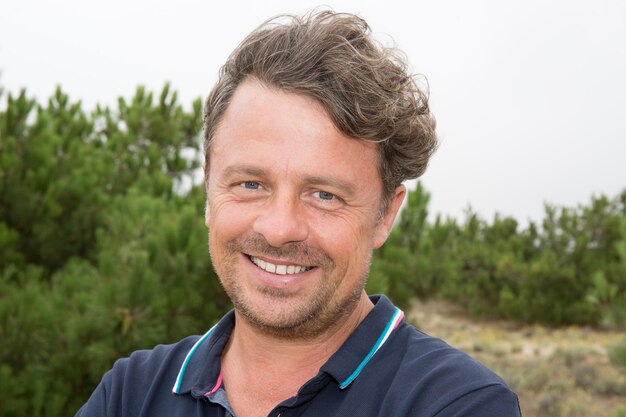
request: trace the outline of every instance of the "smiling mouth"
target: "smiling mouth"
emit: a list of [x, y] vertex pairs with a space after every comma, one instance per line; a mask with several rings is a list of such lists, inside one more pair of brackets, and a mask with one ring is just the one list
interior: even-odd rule
[[301, 273], [306, 272], [314, 268], [312, 267], [298, 265], [274, 264], [255, 257], [253, 256], [247, 255], [250, 260], [258, 267], [268, 272], [273, 273], [280, 275], [288, 275]]

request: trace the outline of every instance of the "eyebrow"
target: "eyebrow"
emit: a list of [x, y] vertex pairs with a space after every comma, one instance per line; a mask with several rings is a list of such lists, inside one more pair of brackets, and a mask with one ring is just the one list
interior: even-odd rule
[[225, 168], [223, 173], [223, 177], [228, 178], [235, 175], [239, 175], [243, 174], [258, 177], [267, 175], [267, 171], [265, 169], [255, 166], [242, 164], [244, 165], [235, 165]]
[[351, 184], [338, 178], [333, 177], [313, 176], [307, 176], [303, 178], [307, 183], [315, 185], [329, 186], [337, 189], [348, 195], [355, 195], [355, 187]]

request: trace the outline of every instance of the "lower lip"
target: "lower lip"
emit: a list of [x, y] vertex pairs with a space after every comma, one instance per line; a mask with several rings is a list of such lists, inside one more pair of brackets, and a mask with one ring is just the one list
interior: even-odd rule
[[260, 268], [250, 260], [250, 259], [247, 255], [243, 255], [253, 271], [255, 277], [262, 285], [270, 287], [283, 289], [295, 286], [307, 279], [307, 277], [318, 268], [311, 269], [305, 272], [293, 274], [286, 274], [282, 275], [268, 272]]

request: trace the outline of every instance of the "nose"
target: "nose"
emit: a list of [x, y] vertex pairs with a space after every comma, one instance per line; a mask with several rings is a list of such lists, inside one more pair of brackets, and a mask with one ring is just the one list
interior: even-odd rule
[[304, 209], [299, 202], [298, 198], [279, 194], [273, 196], [261, 210], [254, 223], [254, 231], [264, 236], [269, 245], [276, 247], [280, 247], [288, 243], [303, 241], [307, 239], [309, 232], [308, 224], [305, 219]]

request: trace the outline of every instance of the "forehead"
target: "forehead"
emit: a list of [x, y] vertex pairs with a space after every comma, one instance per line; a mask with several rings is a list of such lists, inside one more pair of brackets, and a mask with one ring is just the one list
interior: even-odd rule
[[[261, 137], [269, 137], [276, 140], [281, 138], [281, 134], [290, 134], [293, 139], [306, 139], [316, 135], [329, 136], [338, 135], [342, 136], [321, 104], [315, 100], [305, 95], [287, 92], [275, 87], [267, 85], [255, 78], [250, 77], [241, 83], [234, 93], [232, 98], [217, 127], [214, 139], [242, 134], [246, 131], [256, 130], [255, 138]], [[344, 137], [354, 141], [358, 140]]]
[[376, 144], [348, 137], [339, 131], [323, 107], [316, 101], [303, 95], [290, 93], [266, 86], [253, 79], [248, 79], [238, 87], [216, 130], [211, 147], [211, 157], [210, 172], [236, 164], [250, 164], [285, 175], [305, 174], [310, 175], [324, 175], [356, 182], [369, 181], [369, 187], [379, 188], [381, 182], [378, 173], [378, 160]]

